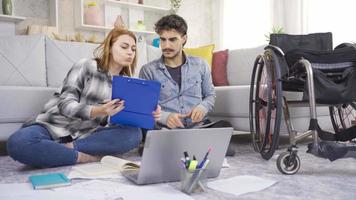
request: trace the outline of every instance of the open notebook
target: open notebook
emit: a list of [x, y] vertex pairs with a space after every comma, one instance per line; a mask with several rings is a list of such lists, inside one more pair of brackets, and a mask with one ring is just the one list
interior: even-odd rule
[[136, 170], [140, 168], [139, 164], [135, 163], [131, 161], [112, 156], [104, 156], [101, 160], [100, 162], [74, 166], [73, 169], [87, 176], [99, 176], [108, 174], [119, 173], [122, 171], [132, 170]]

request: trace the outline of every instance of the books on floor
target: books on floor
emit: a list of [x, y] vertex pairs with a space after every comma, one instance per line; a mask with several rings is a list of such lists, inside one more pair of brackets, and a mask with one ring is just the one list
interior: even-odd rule
[[31, 182], [34, 189], [42, 189], [58, 187], [70, 185], [71, 183], [71, 181], [62, 173], [50, 173], [52, 174], [33, 175], [29, 177], [30, 182]]
[[138, 170], [140, 166], [138, 164], [131, 161], [116, 157], [112, 156], [104, 156], [101, 160], [100, 162], [74, 166], [75, 167], [71, 168], [87, 176], [103, 176], [101, 175], [120, 173], [121, 171], [132, 170]]

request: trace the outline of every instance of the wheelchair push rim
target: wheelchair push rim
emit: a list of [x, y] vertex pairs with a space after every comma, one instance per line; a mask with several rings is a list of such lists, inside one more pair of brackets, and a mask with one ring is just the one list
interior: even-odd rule
[[263, 158], [267, 160], [272, 157], [278, 144], [282, 107], [282, 95], [281, 76], [278, 62], [276, 62], [276, 55], [270, 50], [266, 50], [264, 54], [257, 57], [253, 68], [250, 91], [249, 111], [250, 131], [251, 131], [252, 143], [255, 150], [260, 153]]

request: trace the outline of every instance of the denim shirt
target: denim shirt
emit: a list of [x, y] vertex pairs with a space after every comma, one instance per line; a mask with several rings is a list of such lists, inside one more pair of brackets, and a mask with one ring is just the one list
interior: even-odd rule
[[[181, 90], [177, 83], [173, 80], [164, 63], [163, 57], [153, 61], [143, 66], [140, 72], [139, 77], [143, 79], [156, 80], [161, 83], [161, 89], [159, 103], [162, 109], [161, 118], [159, 123], [166, 125], [169, 114], [173, 113], [188, 114], [196, 106], [200, 107], [205, 113], [205, 117], [206, 119], [206, 114], [212, 110], [215, 102], [215, 91], [212, 82], [211, 74], [207, 63], [203, 60], [197, 57], [187, 56], [183, 55], [187, 58], [181, 69], [181, 73], [182, 77], [181, 82]], [[189, 119], [182, 121], [184, 125], [190, 125]]]

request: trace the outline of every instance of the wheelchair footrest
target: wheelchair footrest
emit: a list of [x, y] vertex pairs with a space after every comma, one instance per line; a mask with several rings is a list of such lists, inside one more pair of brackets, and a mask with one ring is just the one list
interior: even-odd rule
[[326, 131], [322, 130], [318, 125], [317, 129], [319, 138], [324, 141], [348, 141], [353, 139], [356, 138], [356, 126], [352, 126], [337, 133], [333, 133]]
[[350, 158], [348, 157], [356, 158], [356, 144], [350, 143], [349, 144], [336, 142], [334, 141], [322, 141], [315, 145], [312, 143], [308, 144], [308, 148], [307, 153], [310, 153], [316, 156], [329, 159], [330, 161], [334, 161], [338, 159], [345, 158]]

